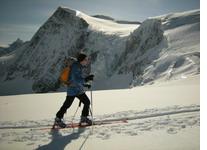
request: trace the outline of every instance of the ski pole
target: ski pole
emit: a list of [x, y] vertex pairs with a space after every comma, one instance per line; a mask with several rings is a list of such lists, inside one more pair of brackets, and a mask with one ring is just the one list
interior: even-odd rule
[[[93, 115], [93, 101], [92, 90], [92, 86], [91, 87], [90, 93], [91, 99], [91, 110], [90, 108], [92, 119], [92, 131], [93, 129], [93, 125], [94, 121], [93, 118], [94, 120]], [[92, 83], [90, 84], [92, 85]]]
[[72, 118], [71, 123], [73, 127], [73, 121], [79, 108], [81, 105], [81, 101], [80, 101], [78, 106]]

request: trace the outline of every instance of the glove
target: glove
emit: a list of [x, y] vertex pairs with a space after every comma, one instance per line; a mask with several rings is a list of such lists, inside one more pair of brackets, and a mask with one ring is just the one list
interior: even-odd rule
[[85, 78], [85, 82], [87, 82], [91, 80], [92, 81], [94, 77], [94, 75], [90, 75]]
[[89, 90], [91, 87], [91, 85], [89, 84], [84, 84], [83, 86], [88, 88]]

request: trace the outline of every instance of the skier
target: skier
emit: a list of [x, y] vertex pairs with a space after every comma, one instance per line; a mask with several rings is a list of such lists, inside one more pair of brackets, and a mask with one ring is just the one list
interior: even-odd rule
[[59, 110], [56, 115], [55, 121], [55, 125], [57, 125], [65, 129], [66, 125], [63, 121], [63, 117], [68, 108], [71, 106], [76, 96], [80, 101], [80, 102], [84, 104], [81, 116], [80, 123], [81, 124], [86, 124], [91, 125], [92, 123], [92, 121], [88, 118], [90, 106], [90, 101], [84, 90], [84, 86], [86, 86], [90, 89], [90, 85], [86, 84], [88, 81], [92, 81], [94, 77], [92, 74], [86, 77], [83, 76], [83, 67], [88, 65], [89, 63], [89, 61], [87, 55], [80, 53], [77, 57], [77, 61], [74, 62], [71, 66], [71, 70], [68, 81], [67, 94], [66, 99], [62, 106]]

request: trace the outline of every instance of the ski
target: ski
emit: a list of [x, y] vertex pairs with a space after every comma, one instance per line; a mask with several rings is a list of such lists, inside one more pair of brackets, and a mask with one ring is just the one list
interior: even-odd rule
[[100, 121], [102, 120], [98, 121], [94, 121], [91, 125], [85, 124], [87, 125], [82, 125], [79, 123], [72, 123], [66, 124], [66, 127], [64, 128], [62, 128], [57, 125], [53, 125], [53, 126], [49, 128], [47, 127], [39, 129], [41, 130], [47, 130], [49, 129], [54, 130], [58, 130], [70, 128], [84, 128], [92, 126], [99, 126], [103, 125], [116, 124], [123, 123], [127, 123], [129, 122], [125, 119], [121, 119], [123, 120], [106, 120]]

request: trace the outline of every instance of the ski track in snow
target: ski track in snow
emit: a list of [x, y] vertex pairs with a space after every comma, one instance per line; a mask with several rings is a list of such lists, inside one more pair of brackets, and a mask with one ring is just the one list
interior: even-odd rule
[[[106, 125], [83, 128], [79, 128], [71, 129], [68, 128], [57, 131], [58, 130], [49, 131], [51, 130], [42, 130], [40, 129], [53, 124], [53, 119], [44, 120], [38, 121], [33, 121], [25, 120], [17, 122], [7, 121], [9, 122], [0, 122], [0, 142], [6, 141], [11, 144], [17, 142], [25, 142], [26, 145], [39, 147], [39, 149], [44, 148], [44, 146], [40, 146], [39, 140], [47, 144], [50, 140], [50, 144], [56, 140], [72, 140], [80, 138], [87, 139], [90, 134], [90, 138], [98, 138], [103, 140], [110, 139], [111, 136], [118, 134], [132, 136], [138, 136], [141, 134], [155, 130], [165, 130], [169, 134], [175, 134], [184, 129], [187, 128], [197, 127], [200, 126], [200, 105], [192, 105], [188, 106], [175, 106], [162, 108], [158, 108], [148, 109], [141, 111], [137, 111], [133, 110], [129, 111], [125, 111], [112, 114], [108, 114], [100, 116], [95, 116], [95, 120], [116, 120], [120, 118], [127, 118], [129, 123], [122, 123]], [[74, 121], [78, 121], [77, 117]]]

